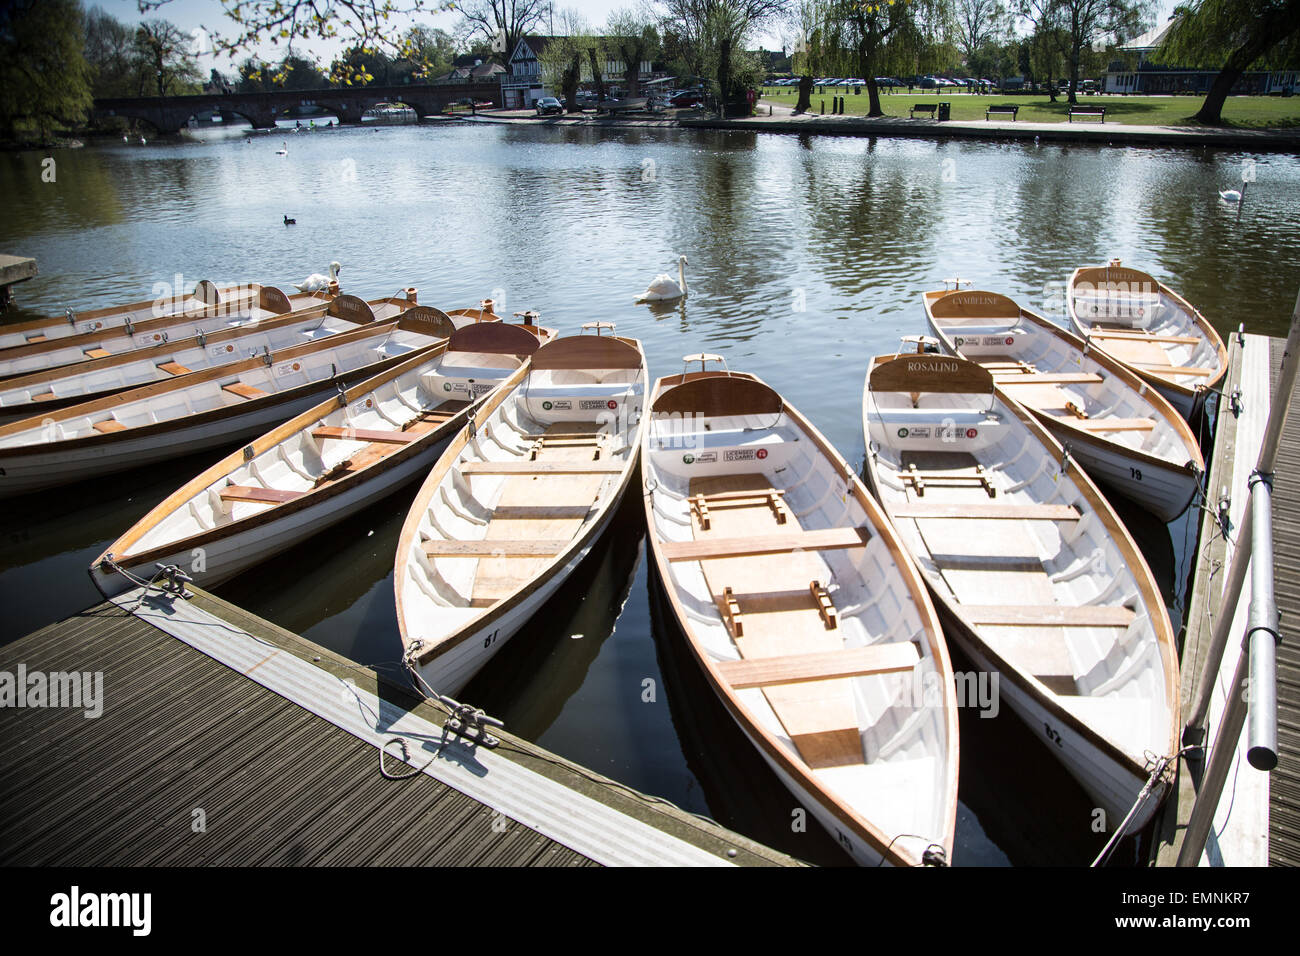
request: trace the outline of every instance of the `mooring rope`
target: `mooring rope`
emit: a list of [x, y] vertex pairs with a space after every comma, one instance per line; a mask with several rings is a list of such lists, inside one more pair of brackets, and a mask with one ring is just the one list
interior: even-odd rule
[[1124, 834], [1129, 824], [1142, 806], [1154, 792], [1157, 781], [1165, 777], [1168, 767], [1190, 751], [1200, 749], [1197, 745], [1181, 748], [1172, 756], [1156, 756], [1148, 751], [1146, 755], [1149, 763], [1152, 767], [1147, 780], [1130, 810], [1096, 858], [1090, 866], [1095, 868], [1101, 866], [1107, 861]]

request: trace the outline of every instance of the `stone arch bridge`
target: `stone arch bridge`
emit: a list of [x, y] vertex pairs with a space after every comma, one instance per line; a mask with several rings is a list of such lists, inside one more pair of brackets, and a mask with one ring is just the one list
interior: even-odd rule
[[301, 91], [284, 91], [104, 99], [95, 99], [93, 115], [98, 119], [116, 116], [149, 123], [161, 133], [174, 133], [185, 127], [191, 116], [218, 111], [224, 118], [243, 117], [256, 129], [269, 129], [292, 108], [314, 106], [336, 115], [342, 123], [359, 123], [365, 111], [381, 103], [403, 104], [413, 109], [419, 118], [442, 113], [447, 106], [467, 97], [477, 102], [489, 102], [499, 107], [502, 101], [499, 83], [415, 84]]

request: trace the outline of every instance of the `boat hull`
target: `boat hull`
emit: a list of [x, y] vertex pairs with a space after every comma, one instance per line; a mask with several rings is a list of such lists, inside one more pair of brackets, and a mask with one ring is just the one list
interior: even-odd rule
[[[136, 577], [150, 579], [157, 570], [156, 564], [174, 564], [189, 575], [197, 586], [210, 590], [230, 580], [254, 566], [301, 543], [329, 526], [337, 523], [375, 503], [427, 472], [450, 441], [451, 434], [398, 465], [355, 485], [336, 495], [321, 497], [318, 504], [292, 512], [195, 548], [179, 541], [180, 549], [165, 556], [155, 556], [144, 561], [125, 560], [124, 568]], [[90, 570], [92, 580], [105, 598], [112, 598], [135, 586], [126, 576], [111, 568], [95, 565]]]
[[1147, 456], [1135, 457], [1123, 446], [1110, 443], [1081, 441], [1079, 432], [1061, 424], [1052, 417], [1034, 412], [1035, 416], [1094, 480], [1137, 504], [1166, 523], [1173, 521], [1186, 511], [1199, 487], [1199, 475], [1190, 468], [1177, 466]]

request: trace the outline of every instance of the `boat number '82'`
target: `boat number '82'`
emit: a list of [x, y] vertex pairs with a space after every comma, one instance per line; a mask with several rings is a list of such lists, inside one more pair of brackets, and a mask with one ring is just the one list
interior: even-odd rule
[[1045, 722], [1044, 727], [1047, 738], [1053, 742], [1059, 747], [1063, 746], [1062, 740], [1058, 732]]

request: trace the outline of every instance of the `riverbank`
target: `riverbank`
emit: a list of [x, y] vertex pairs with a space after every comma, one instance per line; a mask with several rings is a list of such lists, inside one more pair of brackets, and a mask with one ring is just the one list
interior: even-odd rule
[[715, 117], [681, 117], [678, 124], [684, 128], [737, 130], [810, 135], [904, 137], [934, 139], [959, 139], [1083, 143], [1097, 145], [1147, 145], [1192, 148], [1204, 147], [1291, 152], [1300, 151], [1300, 129], [1212, 129], [1204, 127], [1172, 127], [1109, 123], [1090, 117], [1067, 123], [1030, 122], [1011, 120], [955, 120], [942, 122], [929, 118], [885, 117], [869, 118], [851, 115], [794, 114], [791, 110], [771, 105], [771, 115], [722, 120]]
[[1259, 129], [1156, 126], [1102, 122], [1090, 117], [1067, 123], [1008, 120], [955, 120], [942, 122], [926, 118], [888, 117], [870, 118], [852, 115], [793, 114], [791, 109], [768, 104], [772, 114], [722, 120], [695, 110], [683, 110], [654, 115], [610, 117], [586, 114], [539, 117], [531, 110], [503, 110], [479, 111], [476, 115], [455, 117], [471, 122], [554, 127], [717, 129], [807, 135], [896, 137], [932, 139], [961, 139], [1117, 145], [1170, 146], [1177, 148], [1218, 148], [1270, 152], [1300, 152], [1300, 129]]

